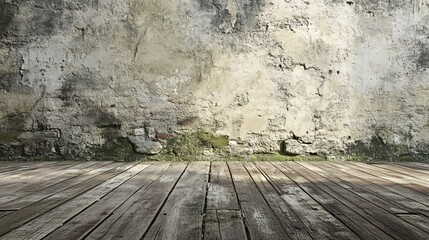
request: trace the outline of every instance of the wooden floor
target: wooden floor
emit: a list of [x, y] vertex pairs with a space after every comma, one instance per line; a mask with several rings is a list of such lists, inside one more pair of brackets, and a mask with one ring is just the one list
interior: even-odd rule
[[429, 239], [429, 163], [375, 163], [371, 164], [350, 162], [220, 162], [145, 162], [139, 163], [87, 162], [0, 162], [0, 239], [48, 239], [52, 240], [73, 239], [268, 239]]

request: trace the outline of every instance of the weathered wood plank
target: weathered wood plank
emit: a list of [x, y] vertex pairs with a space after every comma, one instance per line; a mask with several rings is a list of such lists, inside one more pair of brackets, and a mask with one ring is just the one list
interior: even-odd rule
[[417, 178], [426, 182], [426, 185], [429, 185], [429, 171], [425, 173], [417, 172], [419, 171], [408, 170], [403, 168], [399, 166], [396, 166], [392, 164], [384, 163], [380, 163], [376, 164], [371, 164], [371, 166], [373, 166], [377, 168], [380, 168], [394, 172], [399, 173], [404, 176], [407, 176], [408, 179], [413, 178]]
[[429, 223], [428, 218], [417, 213], [413, 213], [415, 214], [397, 214], [397, 216], [405, 221], [411, 223], [421, 229], [427, 233], [429, 238]]
[[204, 239], [246, 239], [246, 236], [243, 219], [238, 201], [228, 167], [225, 161], [215, 161], [211, 163], [210, 179], [207, 196], [206, 211], [204, 219]]
[[[413, 214], [415, 211], [415, 209], [411, 209], [396, 202], [391, 200], [395, 194], [389, 194], [386, 189], [378, 189], [378, 195], [370, 190], [375, 189], [376, 185], [361, 179], [359, 181], [335, 169], [324, 167], [322, 163], [315, 163], [301, 162], [300, 164], [315, 172], [319, 173], [321, 176], [328, 177], [331, 181], [335, 181], [339, 185], [344, 188], [348, 189], [350, 191], [372, 203], [380, 208], [385, 210], [391, 213], [395, 216], [408, 214]], [[413, 221], [409, 221], [409, 219], [405, 219], [406, 225], [407, 226], [411, 225], [419, 228], [419, 226], [415, 225]], [[421, 216], [421, 220], [429, 222], [428, 218], [424, 216]], [[419, 211], [428, 214], [429, 207], [424, 211]], [[390, 197], [383, 197], [386, 192]], [[424, 231], [426, 229], [420, 229]]]
[[173, 188], [182, 175], [188, 164], [187, 162], [175, 162], [162, 174], [153, 183], [146, 187], [141, 189], [134, 194], [117, 209], [88, 236], [84, 239], [140, 239], [150, 226], [150, 224], [159, 211], [162, 205], [173, 189]]
[[12, 163], [7, 162], [3, 162], [3, 163], [0, 168], [0, 177], [6, 174], [6, 175], [13, 174], [13, 172], [17, 172], [29, 169], [33, 169], [35, 165], [38, 166], [34, 163], [36, 162], [10, 162]]
[[[260, 171], [258, 167], [253, 163], [248, 162], [243, 164], [253, 179], [253, 180], [266, 200], [276, 216], [279, 218], [281, 223], [286, 231], [288, 235], [292, 239], [312, 239], [305, 225], [292, 208], [287, 202], [283, 200], [281, 196], [282, 194], [281, 190], [277, 187], [276, 182], [268, 175]], [[282, 174], [281, 172], [273, 168], [274, 174]], [[264, 165], [264, 163], [259, 163], [258, 161], [257, 165]]]
[[[92, 165], [75, 174], [75, 177], [70, 178], [47, 187], [41, 190], [33, 192], [31, 189], [18, 193], [23, 193], [28, 194], [20, 198], [5, 203], [0, 205], [0, 210], [18, 210], [31, 204], [38, 201], [60, 192], [66, 189], [76, 185], [97, 175], [112, 169], [115, 165], [108, 165], [112, 162], [99, 162], [94, 165]], [[63, 176], [61, 176], [57, 179], [62, 180]], [[67, 178], [67, 173], [63, 177]], [[5, 198], [9, 198], [6, 195]]]
[[318, 239], [339, 239], [337, 238], [346, 239], [358, 239], [356, 235], [330, 213], [327, 211], [317, 202], [286, 175], [280, 171], [277, 170], [271, 163], [265, 162], [259, 162], [257, 165], [266, 176], [269, 177], [270, 182], [277, 187], [280, 192], [282, 199], [289, 204], [290, 208], [297, 214], [313, 238]]
[[14, 168], [23, 169], [28, 169], [34, 167], [35, 167], [46, 164], [47, 163], [55, 163], [53, 162], [46, 161], [40, 162], [31, 161], [25, 162], [21, 161], [13, 162], [4, 161], [0, 161], [0, 169]]
[[289, 168], [289, 164], [283, 166], [273, 161], [273, 164], [298, 185], [309, 195], [313, 198], [324, 208], [337, 218], [357, 235], [363, 239], [393, 239], [391, 237], [371, 223], [372, 218], [368, 219], [364, 218], [344, 203], [345, 200], [341, 197], [337, 199], [335, 193], [331, 190], [318, 182], [319, 180], [307, 175], [296, 172]]
[[[346, 199], [351, 203], [359, 207], [364, 212], [373, 217], [379, 221], [387, 227], [387, 228], [382, 229], [391, 236], [398, 239], [411, 237], [413, 239], [422, 239], [422, 240], [426, 238], [426, 234], [419, 229], [401, 220], [394, 215], [383, 209], [382, 209], [351, 191], [342, 187], [334, 182], [330, 181], [330, 175], [324, 175], [319, 172], [313, 172], [301, 165], [304, 163], [291, 163], [290, 167], [299, 172], [314, 176], [320, 179], [319, 181]], [[317, 170], [314, 167], [313, 170]]]
[[[30, 165], [25, 165], [19, 166], [13, 171], [8, 171], [0, 173], [0, 177], [3, 179], [8, 179], [21, 180], [21, 181], [26, 179], [26, 177], [30, 176], [33, 174], [39, 174], [43, 169], [60, 168], [66, 166], [72, 166], [73, 162], [38, 162], [39, 163], [34, 163]], [[4, 184], [8, 184], [8, 182], [4, 183], [0, 183], [0, 187]], [[76, 165], [77, 163], [78, 162], [74, 162]]]
[[424, 167], [413, 165], [413, 162], [395, 162], [391, 163], [404, 169], [412, 172], [417, 172], [422, 173], [428, 175], [429, 175], [429, 165], [428, 163], [428, 168]]
[[429, 162], [397, 162], [395, 163], [404, 166], [406, 166], [410, 168], [415, 169], [426, 171], [429, 171]]
[[[380, 208], [384, 209], [392, 214], [405, 214], [410, 212], [400, 206], [391, 203], [375, 195], [370, 191], [367, 188], [372, 185], [371, 183], [367, 184], [352, 180], [340, 172], [328, 168], [324, 168], [320, 163], [300, 162], [299, 164], [316, 173], [343, 188], [348, 190], [372, 203]], [[347, 179], [352, 181], [346, 182]]]
[[286, 239], [290, 238], [279, 220], [274, 214], [261, 193], [244, 167], [241, 162], [228, 162], [228, 163], [238, 197], [244, 216], [244, 221], [251, 239], [268, 239], [272, 240], [277, 239]]
[[241, 211], [237, 210], [208, 210], [206, 218], [206, 230], [204, 234], [204, 239], [207, 240], [228, 239], [232, 239], [243, 240], [247, 239], [243, 222], [242, 217]]
[[[219, 219], [217, 215], [217, 211], [208, 209], [205, 214], [204, 221], [204, 235], [203, 239], [206, 240], [217, 240], [222, 239], [222, 238], [220, 230]], [[244, 229], [244, 224], [243, 226], [243, 231]], [[237, 239], [241, 239], [239, 238], [234, 238]], [[240, 238], [243, 239], [247, 239], [245, 238]]]
[[425, 209], [429, 204], [429, 197], [422, 193], [413, 189], [380, 177], [375, 173], [371, 174], [354, 167], [348, 164], [328, 162], [324, 163], [333, 166], [336, 170], [345, 172], [347, 174], [353, 176], [357, 178], [368, 179], [372, 183], [387, 189], [405, 198], [410, 198], [417, 202], [416, 206], [424, 205]]
[[202, 226], [204, 206], [207, 186], [210, 163], [208, 162], [190, 162], [188, 167], [168, 198], [160, 213], [144, 235], [143, 239], [201, 239], [202, 235]]
[[96, 162], [84, 162], [55, 173], [56, 174], [49, 175], [40, 180], [34, 180], [30, 178], [31, 182], [20, 188], [15, 188], [13, 192], [7, 193], [3, 196], [0, 197], [0, 209], [6, 209], [1, 206], [7, 203], [9, 203], [15, 200], [23, 197], [32, 193], [38, 192], [38, 191], [55, 184], [84, 173], [88, 168], [96, 164]]
[[128, 163], [113, 163], [114, 168], [106, 172], [96, 176], [78, 185], [73, 186], [61, 192], [42, 200], [29, 205], [4, 217], [0, 218], [0, 236], [1, 236], [18, 227], [31, 220], [56, 207], [85, 192], [92, 188], [113, 177], [133, 166], [135, 163], [130, 164]]
[[7, 215], [11, 214], [11, 213], [15, 211], [0, 211], [0, 218]]
[[145, 163], [140, 163], [115, 176], [102, 183], [88, 191], [53, 209], [34, 219], [22, 226], [13, 230], [9, 233], [1, 237], [0, 239], [41, 239], [57, 228], [63, 225], [66, 221], [74, 216], [90, 205], [97, 201], [117, 187], [149, 166], [151, 164]]
[[[381, 201], [377, 199], [371, 201], [374, 203], [378, 203], [380, 207], [385, 209], [393, 213], [403, 213], [407, 214], [411, 213], [418, 212], [424, 215], [429, 216], [429, 206], [424, 205], [409, 198], [399, 194], [395, 191], [392, 191], [376, 184], [377, 181], [374, 176], [366, 177], [358, 174], [354, 175], [350, 174], [347, 174], [340, 169], [331, 164], [326, 162], [311, 163], [314, 165], [326, 171], [330, 174], [333, 175], [346, 182], [346, 186], [351, 185], [359, 186], [361, 191], [367, 191], [372, 194], [371, 196], [363, 195], [366, 199], [370, 200], [377, 196]], [[429, 197], [426, 197], [427, 201], [429, 202]], [[352, 189], [355, 192], [359, 192]]]
[[[100, 200], [96, 203], [86, 209], [78, 215], [56, 230], [44, 238], [44, 240], [48, 240], [50, 239], [55, 240], [59, 239], [66, 240], [74, 240], [83, 238], [87, 235], [115, 211], [116, 215], [119, 207], [127, 202], [133, 194], [143, 194], [150, 187], [155, 184], [154, 181], [160, 178], [171, 164], [164, 162], [162, 163], [156, 163], [148, 167]], [[143, 214], [144, 213], [139, 211], [135, 213]], [[136, 222], [139, 224], [142, 222]], [[108, 230], [107, 228], [104, 232]]]
[[207, 200], [207, 209], [210, 210], [215, 209], [236, 210], [240, 209], [237, 198], [232, 181], [228, 167], [226, 162], [216, 161], [211, 163], [211, 168], [210, 181], [208, 189]]
[[369, 164], [353, 162], [349, 162], [351, 163], [347, 163], [352, 167], [354, 167], [362, 170], [368, 173], [375, 174], [375, 175], [388, 180], [401, 184], [410, 188], [412, 188], [424, 194], [429, 195], [429, 185], [427, 181], [422, 180], [415, 178], [406, 176], [399, 174], [395, 174], [394, 172], [380, 168], [375, 169], [374, 167]]
[[[0, 184], [0, 190], [3, 194], [8, 195], [14, 193], [23, 189], [31, 187], [33, 184], [37, 184], [50, 179], [54, 178], [60, 174], [61, 172], [78, 164], [78, 162], [71, 163], [73, 164], [67, 163], [61, 163], [55, 164], [51, 166], [46, 166], [33, 170], [15, 175], [8, 176], [6, 177], [2, 177], [2, 181]], [[1, 204], [5, 201], [0, 201]]]

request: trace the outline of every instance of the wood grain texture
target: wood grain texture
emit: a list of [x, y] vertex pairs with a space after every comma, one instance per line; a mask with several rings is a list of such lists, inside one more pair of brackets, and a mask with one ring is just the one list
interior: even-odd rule
[[0, 240], [41, 239], [49, 240], [64, 239], [121, 239], [125, 240], [156, 239], [297, 239], [313, 240], [318, 239], [429, 239], [429, 218], [428, 163], [392, 163], [378, 162], [374, 164], [345, 162], [231, 162], [220, 161], [202, 162], [135, 162], [123, 163], [101, 162], [22, 162], [0, 163], [0, 187], [3, 191], [0, 197]]
[[190, 162], [188, 167], [171, 193], [156, 219], [145, 234], [143, 239], [201, 239], [202, 235], [203, 213], [208, 179], [210, 162]]

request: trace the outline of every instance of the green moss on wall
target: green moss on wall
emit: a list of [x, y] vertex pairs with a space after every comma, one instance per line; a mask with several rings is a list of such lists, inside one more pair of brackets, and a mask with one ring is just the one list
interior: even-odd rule
[[216, 135], [206, 130], [202, 129], [198, 129], [197, 131], [191, 133], [178, 135], [172, 138], [167, 141], [166, 148], [162, 153], [180, 157], [193, 156], [198, 156], [203, 154], [205, 150], [211, 150], [215, 152], [222, 152], [222, 148], [228, 145], [229, 141], [228, 136]]

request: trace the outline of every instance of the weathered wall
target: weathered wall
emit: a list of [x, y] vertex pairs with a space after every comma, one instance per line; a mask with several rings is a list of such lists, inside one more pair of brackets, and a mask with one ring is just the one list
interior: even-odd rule
[[379, 157], [423, 156], [429, 153], [429, 0], [316, 0], [312, 1], [292, 0], [46, 0], [0, 0], [0, 155], [4, 158], [15, 158], [19, 156], [90, 157], [129, 159], [136, 151], [156, 154], [162, 149], [161, 154], [194, 155], [263, 153], [280, 151], [285, 154], [352, 155]]

